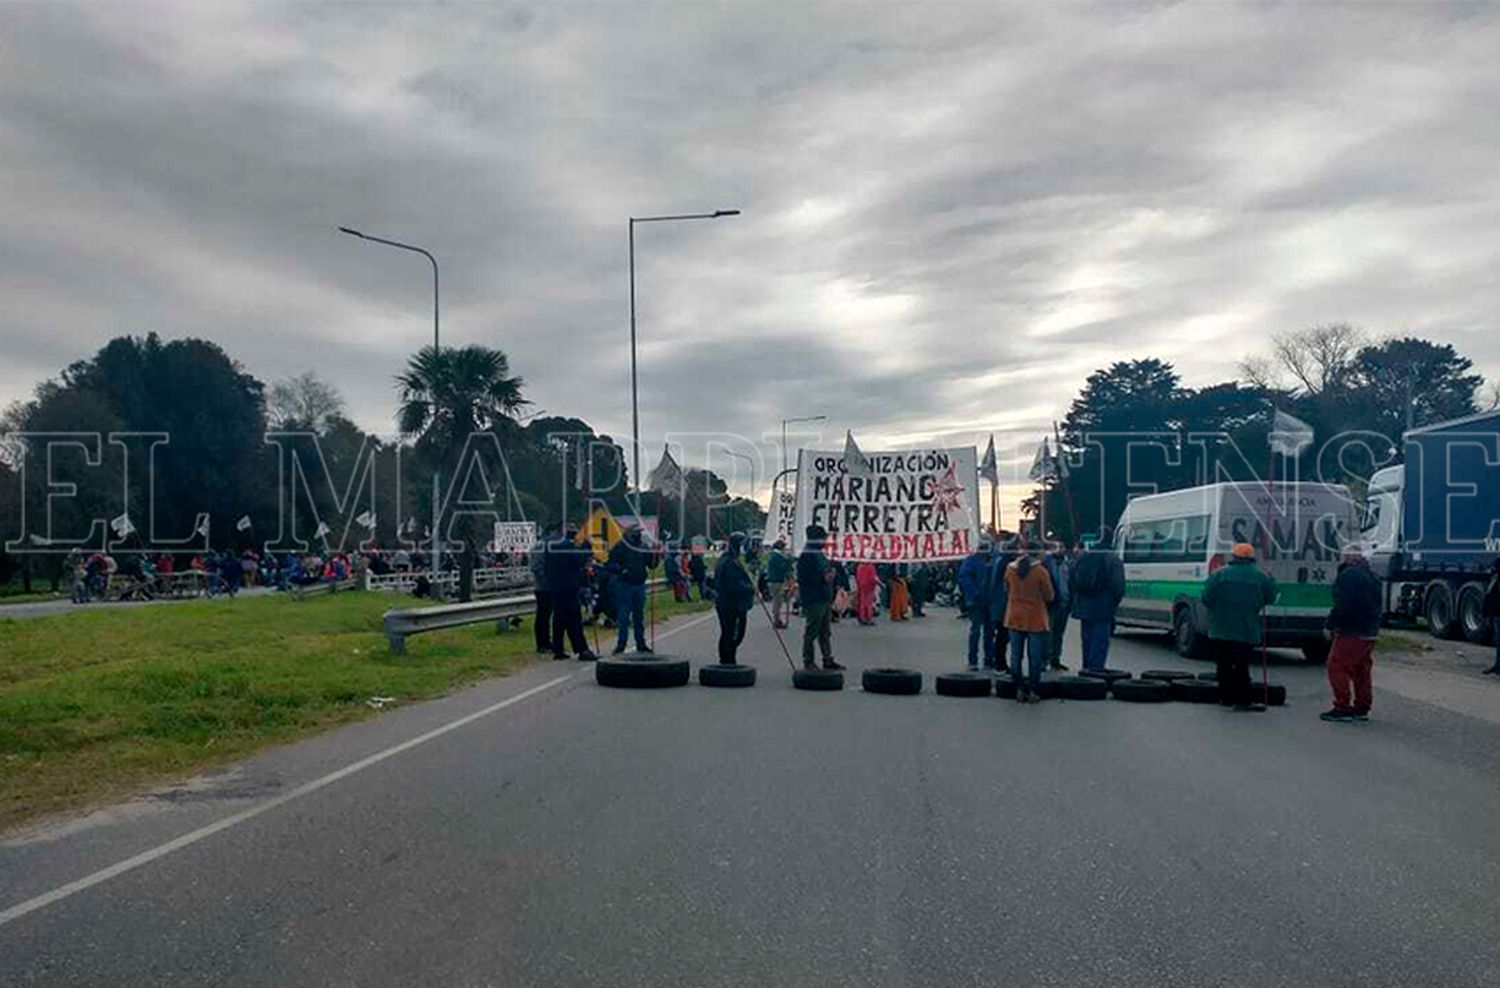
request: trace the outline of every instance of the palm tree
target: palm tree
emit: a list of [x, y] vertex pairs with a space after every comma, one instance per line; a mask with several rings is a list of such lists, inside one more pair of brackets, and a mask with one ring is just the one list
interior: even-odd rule
[[[451, 476], [471, 434], [489, 429], [512, 416], [528, 403], [522, 396], [523, 379], [510, 375], [507, 356], [501, 351], [472, 344], [462, 348], [425, 347], [409, 359], [406, 371], [396, 377], [400, 401], [397, 418], [399, 431], [404, 438], [415, 438], [419, 448], [424, 448]], [[476, 539], [472, 516], [466, 514], [458, 519], [465, 548], [460, 558], [460, 600], [471, 599]]]

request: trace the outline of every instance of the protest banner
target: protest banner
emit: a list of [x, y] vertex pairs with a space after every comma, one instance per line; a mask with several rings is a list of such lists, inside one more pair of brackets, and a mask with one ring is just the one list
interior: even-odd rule
[[974, 551], [979, 539], [977, 453], [974, 447], [864, 453], [858, 472], [850, 474], [843, 451], [800, 450], [793, 545], [800, 552], [808, 525], [817, 524], [829, 531], [828, 556], [841, 560], [883, 562], [917, 562], [959, 559]]
[[490, 550], [497, 553], [521, 553], [530, 551], [537, 540], [537, 531], [535, 522], [529, 521], [519, 522], [495, 522], [494, 527], [494, 539]]
[[779, 489], [774, 492], [769, 508], [767, 520], [761, 544], [768, 546], [774, 545], [778, 540], [784, 540], [789, 548], [797, 542], [794, 536], [796, 524], [796, 492]]

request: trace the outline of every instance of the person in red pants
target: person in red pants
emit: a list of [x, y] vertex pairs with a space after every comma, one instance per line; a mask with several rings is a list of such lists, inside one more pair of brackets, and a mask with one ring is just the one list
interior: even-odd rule
[[1373, 652], [1380, 628], [1382, 613], [1381, 585], [1358, 550], [1352, 547], [1345, 550], [1333, 588], [1333, 606], [1325, 624], [1333, 642], [1327, 662], [1327, 674], [1333, 694], [1333, 707], [1319, 716], [1331, 722], [1367, 721], [1372, 703], [1372, 678]]
[[880, 583], [878, 573], [874, 564], [869, 562], [860, 562], [855, 569], [856, 613], [858, 621], [861, 625], [874, 625], [875, 602]]

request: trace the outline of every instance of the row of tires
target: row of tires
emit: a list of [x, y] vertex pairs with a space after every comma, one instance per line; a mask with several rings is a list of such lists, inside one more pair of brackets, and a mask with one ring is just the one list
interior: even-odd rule
[[[1153, 703], [1165, 702], [1216, 703], [1220, 698], [1214, 673], [1195, 674], [1170, 670], [1149, 670], [1138, 678], [1121, 670], [1105, 670], [1077, 676], [1043, 678], [1037, 691], [1040, 698], [1090, 701], [1111, 698], [1128, 702]], [[644, 656], [625, 659], [602, 659], [595, 664], [596, 680], [601, 686], [636, 689], [668, 688], [688, 685], [692, 676], [689, 660], [663, 656]], [[971, 698], [995, 695], [1006, 700], [1016, 698], [1016, 684], [1010, 679], [977, 672], [940, 673], [933, 682], [937, 695]], [[877, 668], [861, 671], [861, 685], [865, 692], [888, 695], [915, 695], [923, 692], [924, 675], [915, 669]], [[699, 667], [698, 678], [701, 686], [717, 688], [745, 688], [755, 686], [757, 674], [753, 666], [712, 664]], [[809, 691], [841, 691], [844, 687], [843, 671], [805, 668], [793, 672], [793, 687]], [[1254, 698], [1269, 705], [1285, 704], [1286, 690], [1281, 684], [1255, 685]]]

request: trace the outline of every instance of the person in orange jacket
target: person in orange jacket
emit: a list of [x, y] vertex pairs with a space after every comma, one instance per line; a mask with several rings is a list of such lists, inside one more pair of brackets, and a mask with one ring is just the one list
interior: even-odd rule
[[[1016, 699], [1023, 703], [1037, 703], [1041, 675], [1050, 660], [1049, 606], [1056, 596], [1047, 568], [1034, 558], [1029, 546], [1023, 546], [1018, 557], [1006, 570], [1007, 603], [1004, 620], [1010, 641], [1012, 680], [1016, 687]], [[1022, 680], [1022, 656], [1027, 660], [1027, 678]]]

